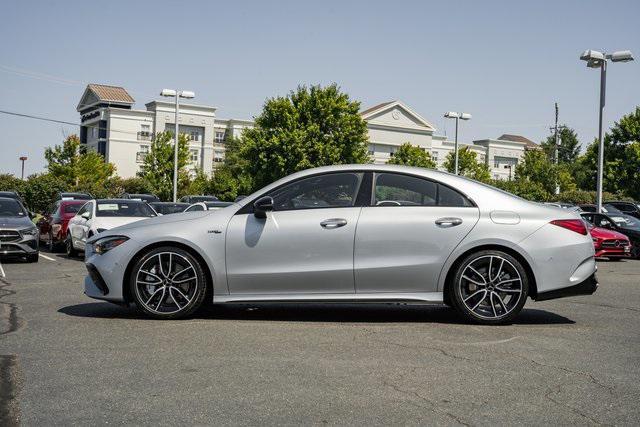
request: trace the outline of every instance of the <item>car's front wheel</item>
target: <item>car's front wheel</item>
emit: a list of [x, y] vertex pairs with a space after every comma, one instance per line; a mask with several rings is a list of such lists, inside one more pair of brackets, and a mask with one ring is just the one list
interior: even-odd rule
[[65, 245], [66, 253], [69, 258], [74, 258], [78, 256], [78, 252], [75, 248], [73, 244], [73, 240], [72, 239], [71, 234], [69, 234], [65, 241]]
[[469, 255], [459, 264], [452, 282], [449, 284], [451, 299], [456, 310], [463, 315], [466, 319], [476, 323], [487, 324], [496, 324], [507, 323], [513, 320], [523, 308], [528, 294], [528, 279], [526, 271], [520, 262], [512, 256], [504, 252], [496, 250], [484, 250]]
[[151, 317], [162, 319], [176, 319], [188, 316], [201, 307], [205, 299], [207, 283], [203, 269], [198, 260], [190, 253], [178, 247], [167, 246], [151, 249], [139, 258], [131, 270], [129, 282], [134, 300], [139, 309]]

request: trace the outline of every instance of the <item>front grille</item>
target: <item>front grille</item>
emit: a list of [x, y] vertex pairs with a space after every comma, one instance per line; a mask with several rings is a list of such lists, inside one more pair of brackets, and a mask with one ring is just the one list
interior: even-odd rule
[[619, 239], [617, 240], [606, 240], [602, 242], [602, 247], [612, 248], [616, 247], [623, 248], [623, 247], [628, 245], [628, 242], [625, 240]]
[[20, 240], [21, 236], [19, 232], [15, 230], [0, 230], [0, 242], [15, 242]]

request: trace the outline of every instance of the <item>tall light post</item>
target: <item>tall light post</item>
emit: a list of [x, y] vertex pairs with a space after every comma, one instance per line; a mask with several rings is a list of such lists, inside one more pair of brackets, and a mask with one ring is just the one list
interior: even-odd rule
[[468, 113], [448, 112], [443, 117], [448, 118], [455, 119], [455, 142], [454, 147], [455, 155], [455, 160], [454, 172], [457, 176], [459, 172], [459, 167], [458, 144], [458, 126], [459, 120], [469, 120], [473, 117]]
[[606, 82], [607, 60], [614, 62], [628, 62], [634, 60], [630, 50], [619, 51], [609, 54], [593, 50], [585, 50], [579, 59], [586, 61], [589, 68], [600, 68], [601, 73], [600, 78], [600, 104], [599, 119], [598, 142], [598, 159], [597, 182], [597, 212], [602, 212], [603, 167], [604, 159], [603, 122], [603, 118], [605, 103]]
[[175, 120], [174, 143], [174, 163], [173, 186], [173, 202], [177, 202], [177, 200], [178, 165], [179, 141], [179, 98], [183, 98], [190, 99], [196, 97], [193, 91], [181, 91], [170, 89], [163, 89], [160, 94], [161, 96], [168, 97], [175, 97]]
[[24, 180], [24, 179], [25, 161], [29, 158], [25, 156], [18, 157], [22, 164], [21, 167], [21, 179]]

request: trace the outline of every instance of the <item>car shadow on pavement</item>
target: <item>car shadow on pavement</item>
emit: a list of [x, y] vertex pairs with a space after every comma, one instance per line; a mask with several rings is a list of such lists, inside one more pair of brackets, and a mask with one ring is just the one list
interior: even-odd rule
[[[452, 309], [442, 306], [393, 303], [381, 304], [363, 304], [341, 303], [324, 304], [310, 303], [301, 304], [293, 303], [277, 303], [239, 304], [216, 305], [199, 311], [193, 318], [204, 319], [264, 321], [313, 322], [378, 323], [397, 323], [410, 322], [456, 324], [465, 324], [464, 320]], [[132, 306], [123, 306], [102, 302], [94, 302], [61, 307], [58, 312], [71, 316], [93, 318], [118, 319], [147, 319], [147, 317], [139, 312]], [[542, 309], [524, 309], [512, 324], [523, 325], [575, 324], [574, 320]]]

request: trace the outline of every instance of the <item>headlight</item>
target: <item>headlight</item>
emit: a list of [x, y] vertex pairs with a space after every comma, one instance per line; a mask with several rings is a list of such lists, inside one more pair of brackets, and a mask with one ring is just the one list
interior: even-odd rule
[[27, 236], [36, 236], [38, 233], [38, 231], [36, 227], [29, 227], [31, 228], [24, 229], [20, 231], [22, 235]]
[[98, 240], [93, 243], [93, 249], [95, 253], [99, 254], [103, 254], [112, 249], [120, 245], [128, 240], [128, 237], [122, 236], [110, 236]]

